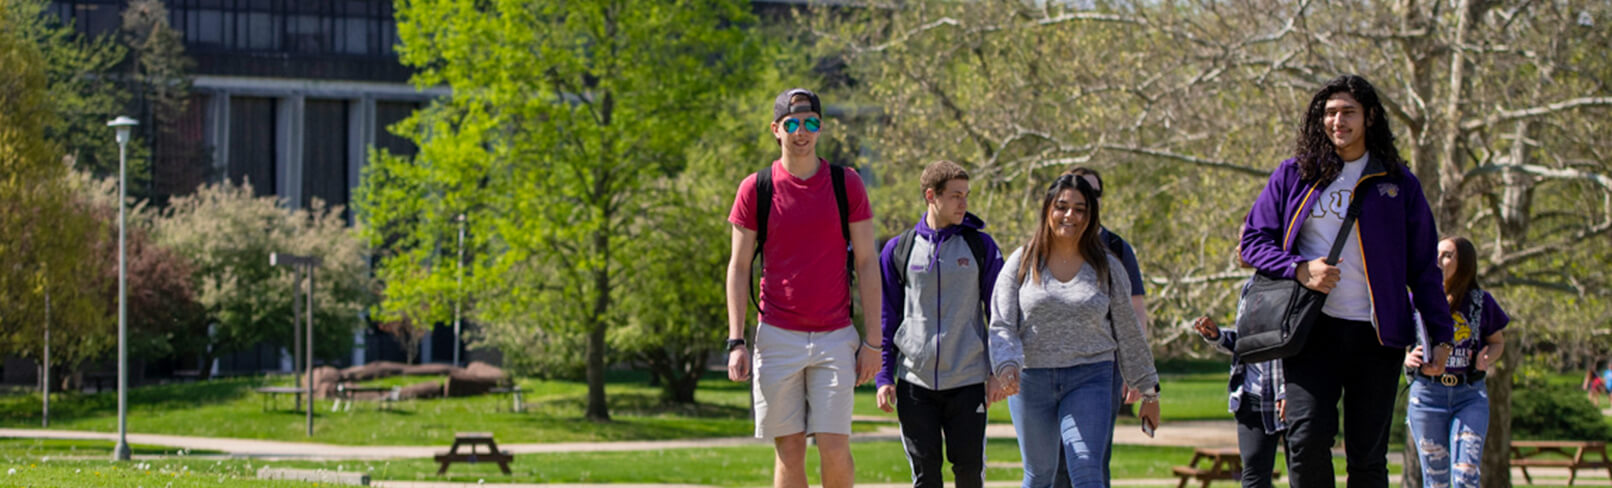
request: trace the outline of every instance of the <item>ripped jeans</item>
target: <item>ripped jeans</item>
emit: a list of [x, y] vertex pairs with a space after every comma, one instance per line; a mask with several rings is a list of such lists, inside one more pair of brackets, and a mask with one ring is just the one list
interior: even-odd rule
[[1415, 375], [1411, 385], [1407, 413], [1408, 432], [1415, 440], [1423, 472], [1423, 484], [1424, 488], [1479, 487], [1483, 448], [1489, 420], [1490, 410], [1484, 380], [1457, 386], [1445, 386], [1434, 380]]

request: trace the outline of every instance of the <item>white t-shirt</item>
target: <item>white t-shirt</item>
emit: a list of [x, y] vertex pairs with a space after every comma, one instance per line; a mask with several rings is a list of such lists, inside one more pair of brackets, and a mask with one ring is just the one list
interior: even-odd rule
[[[1300, 225], [1300, 231], [1297, 243], [1298, 254], [1308, 260], [1327, 257], [1340, 229], [1355, 188], [1369, 158], [1369, 153], [1357, 160], [1345, 162], [1341, 174], [1327, 187], [1314, 197], [1316, 201], [1309, 214]], [[1323, 314], [1344, 320], [1371, 321], [1371, 304], [1358, 235], [1352, 227], [1338, 261], [1341, 278], [1338, 284], [1330, 293], [1323, 307]]]

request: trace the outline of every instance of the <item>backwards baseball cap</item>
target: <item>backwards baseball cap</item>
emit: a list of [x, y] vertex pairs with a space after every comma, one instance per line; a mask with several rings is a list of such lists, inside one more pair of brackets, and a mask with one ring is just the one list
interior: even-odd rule
[[[785, 91], [778, 95], [774, 104], [774, 118], [775, 122], [790, 114], [809, 112], [815, 112], [821, 115], [822, 111], [819, 97], [811, 91], [803, 88], [794, 88]], [[809, 103], [798, 103], [791, 106], [790, 102], [797, 96], [803, 96], [808, 99]]]

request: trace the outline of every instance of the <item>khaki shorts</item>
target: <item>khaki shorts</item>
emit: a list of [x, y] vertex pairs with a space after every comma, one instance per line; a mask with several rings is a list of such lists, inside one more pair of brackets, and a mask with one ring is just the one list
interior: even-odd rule
[[849, 326], [828, 332], [801, 332], [783, 329], [763, 323], [758, 326], [755, 349], [753, 386], [756, 430], [756, 437], [767, 439], [804, 432], [809, 436], [817, 433], [850, 434], [856, 376], [856, 354], [861, 342], [855, 327]]

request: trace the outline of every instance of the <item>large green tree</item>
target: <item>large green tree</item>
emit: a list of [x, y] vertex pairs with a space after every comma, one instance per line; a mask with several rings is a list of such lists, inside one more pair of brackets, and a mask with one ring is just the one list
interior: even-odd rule
[[[401, 125], [405, 134], [415, 138], [421, 150], [413, 159], [381, 158], [371, 166], [360, 207], [378, 243], [390, 245], [379, 271], [388, 291], [382, 314], [410, 306], [389, 307], [393, 297], [421, 296], [410, 287], [440, 287], [445, 278], [421, 278], [421, 273], [457, 274], [441, 257], [458, 214], [469, 216], [477, 315], [489, 342], [529, 354], [535, 337], [583, 343], [588, 390], [586, 417], [608, 421], [604, 379], [608, 329], [623, 318], [615, 306], [632, 273], [634, 256], [622, 255], [631, 239], [653, 239], [660, 231], [643, 221], [650, 184], [683, 168], [682, 151], [719, 113], [720, 101], [749, 90], [760, 42], [749, 35], [749, 3], [737, 0], [617, 0], [574, 2], [411, 0], [398, 4], [401, 61], [417, 69], [415, 84], [452, 86], [453, 98]], [[383, 181], [418, 191], [394, 199]], [[440, 300], [431, 307], [451, 310], [452, 300]]]
[[[647, 366], [662, 388], [662, 401], [672, 403], [694, 403], [697, 383], [706, 372], [713, 353], [719, 351], [726, 336], [726, 295], [722, 286], [730, 250], [731, 225], [724, 218], [731, 208], [737, 181], [778, 156], [778, 145], [766, 130], [771, 99], [784, 81], [761, 82], [750, 94], [725, 103], [725, 114], [710, 121], [714, 129], [700, 134], [685, 149], [687, 168], [675, 177], [661, 179], [640, 193], [651, 200], [638, 224], [655, 238], [629, 240], [624, 251], [632, 264], [631, 283], [622, 300], [626, 323], [610, 332], [610, 345], [635, 362]], [[775, 66], [757, 66], [762, 79], [777, 79]]]
[[[51, 295], [52, 321], [64, 324], [56, 333], [90, 335], [107, 322], [106, 309], [99, 296], [84, 291], [92, 288], [92, 277], [99, 271], [88, 243], [101, 230], [74, 197], [59, 147], [49, 142], [46, 129], [56, 120], [47, 92], [51, 59], [43, 53], [33, 30], [38, 5], [14, 0], [0, 0], [0, 66], [5, 66], [5, 75], [0, 78], [0, 264], [0, 353], [36, 357], [42, 351], [45, 295]], [[105, 348], [107, 341], [85, 341], [64, 352], [89, 354]]]
[[[120, 115], [134, 115], [131, 90], [121, 81], [126, 78], [117, 70], [128, 58], [129, 48], [113, 33], [91, 36], [77, 31], [68, 19], [60, 19], [45, 10], [49, 2], [42, 0], [9, 0], [6, 7], [17, 13], [16, 29], [35, 43], [45, 59], [45, 74], [50, 94], [46, 104], [52, 116], [45, 126], [46, 137], [71, 159], [75, 168], [88, 172], [96, 178], [117, 177], [119, 166], [119, 149], [113, 141], [114, 130], [105, 123]], [[129, 195], [134, 196], [144, 195], [150, 182], [150, 147], [142, 131], [137, 130], [128, 145]]]

